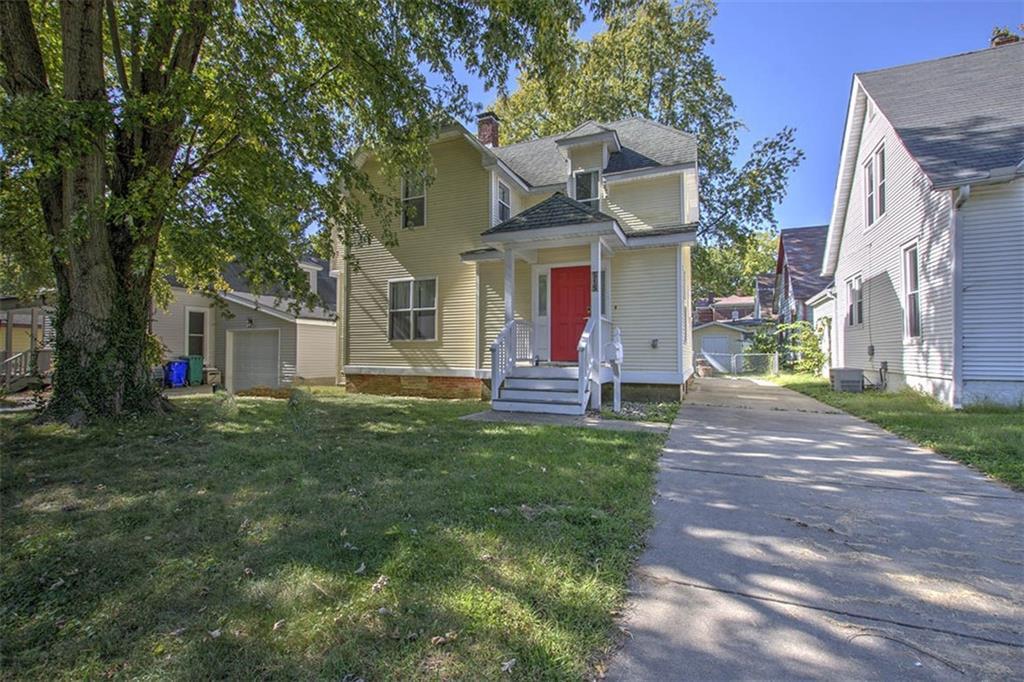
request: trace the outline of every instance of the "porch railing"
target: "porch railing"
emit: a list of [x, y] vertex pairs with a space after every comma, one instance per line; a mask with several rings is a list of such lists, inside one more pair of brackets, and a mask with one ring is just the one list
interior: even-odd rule
[[15, 354], [4, 360], [0, 366], [0, 376], [3, 380], [3, 386], [5, 389], [9, 388], [14, 380], [27, 376], [30, 372], [30, 364], [31, 354], [28, 352], [21, 352]]
[[527, 321], [513, 319], [500, 332], [491, 346], [491, 385], [492, 397], [497, 397], [502, 383], [504, 379], [517, 362], [523, 360], [528, 361], [533, 359], [533, 352], [532, 325]]
[[600, 349], [594, 348], [595, 344], [591, 343], [591, 338], [595, 325], [595, 317], [589, 317], [579, 339], [577, 348], [578, 354], [578, 399], [582, 402], [587, 393], [588, 385], [595, 370], [595, 353]]

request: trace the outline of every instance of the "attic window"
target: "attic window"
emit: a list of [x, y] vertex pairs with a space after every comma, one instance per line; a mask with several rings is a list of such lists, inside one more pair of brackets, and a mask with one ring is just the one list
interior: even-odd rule
[[600, 206], [600, 202], [598, 189], [599, 171], [594, 170], [592, 171], [580, 171], [575, 173], [574, 186], [575, 199], [595, 210], [599, 210]]
[[498, 205], [498, 223], [508, 220], [511, 216], [511, 207], [510, 190], [504, 183], [498, 182], [498, 195], [497, 199]]
[[425, 222], [425, 183], [422, 174], [414, 174], [403, 179], [402, 186], [402, 227], [407, 228], [423, 226]]

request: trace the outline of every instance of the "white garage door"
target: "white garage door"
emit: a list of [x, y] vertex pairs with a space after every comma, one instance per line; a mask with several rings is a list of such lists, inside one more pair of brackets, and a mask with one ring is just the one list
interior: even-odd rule
[[700, 349], [705, 353], [710, 354], [718, 354], [727, 355], [732, 353], [732, 339], [727, 335], [703, 335]]
[[231, 390], [235, 392], [249, 388], [260, 386], [276, 388], [279, 384], [279, 354], [278, 349], [279, 335], [276, 330], [256, 330], [252, 331], [240, 331], [232, 333], [232, 373]]

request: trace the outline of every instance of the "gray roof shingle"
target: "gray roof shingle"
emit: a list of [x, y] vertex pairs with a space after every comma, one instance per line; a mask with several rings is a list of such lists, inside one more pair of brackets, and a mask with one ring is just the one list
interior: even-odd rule
[[913, 64], [857, 74], [858, 78], [872, 99], [893, 126], [903, 142], [936, 188], [951, 187], [965, 181], [987, 178], [993, 170], [1014, 167], [1024, 159], [1024, 41], [1012, 44]]
[[832, 282], [832, 278], [820, 276], [827, 237], [828, 225], [784, 229], [780, 231], [780, 238], [790, 272], [793, 295], [797, 300], [804, 301], [820, 291]]
[[494, 226], [481, 234], [491, 234], [574, 225], [596, 224], [608, 222], [614, 222], [614, 218], [566, 196], [556, 191], [551, 197]]
[[775, 273], [764, 273], [756, 276], [756, 295], [762, 311], [771, 314], [772, 312], [775, 284]]
[[[611, 123], [595, 124], [591, 133], [604, 132], [598, 128], [613, 130], [617, 133], [622, 149], [610, 155], [608, 165], [604, 172], [609, 174], [631, 170], [695, 163], [697, 159], [697, 142], [695, 136], [651, 120], [640, 118], [631, 118]], [[566, 177], [565, 161], [556, 144], [566, 134], [560, 134], [506, 146], [494, 148], [493, 152], [531, 187], [537, 187], [564, 184]], [[575, 136], [580, 134], [573, 130], [570, 135]], [[580, 127], [586, 127], [594, 122], [589, 122]]]

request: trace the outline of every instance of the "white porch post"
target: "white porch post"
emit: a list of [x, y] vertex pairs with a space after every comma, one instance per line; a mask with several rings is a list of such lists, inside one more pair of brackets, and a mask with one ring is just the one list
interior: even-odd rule
[[[600, 372], [604, 354], [603, 345], [601, 317], [602, 287], [601, 279], [602, 245], [599, 238], [591, 243], [590, 267], [591, 271], [591, 316], [594, 321], [592, 335], [590, 342], [593, 346], [594, 365], [588, 369], [591, 373], [591, 408], [597, 410], [601, 407], [601, 395]], [[579, 371], [585, 371], [583, 367]]]
[[36, 373], [37, 369], [37, 308], [32, 306], [30, 313], [30, 329], [29, 352], [29, 362], [30, 372]]
[[515, 266], [515, 259], [514, 254], [511, 248], [506, 247], [504, 254], [504, 316], [506, 325], [512, 321], [514, 317]]

